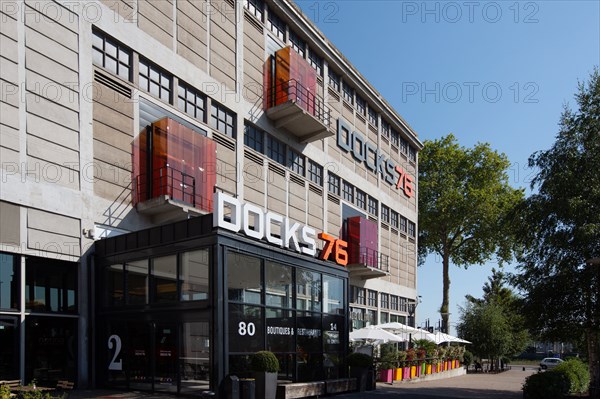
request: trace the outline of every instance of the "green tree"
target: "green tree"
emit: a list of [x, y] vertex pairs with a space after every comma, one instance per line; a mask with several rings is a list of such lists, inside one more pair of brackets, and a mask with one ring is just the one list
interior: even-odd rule
[[472, 264], [482, 264], [494, 256], [501, 262], [512, 259], [514, 239], [510, 229], [504, 228], [505, 216], [522, 200], [523, 192], [509, 186], [507, 170], [510, 164], [506, 156], [492, 150], [488, 144], [478, 144], [471, 148], [460, 147], [454, 136], [451, 134], [438, 140], [426, 141], [419, 157], [419, 257], [421, 265], [428, 254], [435, 253], [441, 257], [443, 273], [443, 299], [440, 309], [445, 330], [449, 324], [449, 290], [450, 286], [449, 269], [450, 261], [456, 265], [467, 267]]
[[573, 341], [586, 336], [592, 384], [600, 384], [599, 356], [600, 348], [600, 265], [588, 260], [600, 258], [600, 102], [600, 76], [597, 67], [591, 74], [588, 82], [580, 83], [575, 97], [578, 107], [575, 112], [566, 106], [560, 119], [558, 136], [550, 149], [534, 153], [528, 163], [538, 171], [532, 183], [532, 188], [538, 191], [526, 200], [519, 217], [523, 224], [524, 239], [526, 251], [519, 260], [520, 275], [515, 276], [516, 285], [525, 293], [525, 308], [528, 321], [544, 338]]

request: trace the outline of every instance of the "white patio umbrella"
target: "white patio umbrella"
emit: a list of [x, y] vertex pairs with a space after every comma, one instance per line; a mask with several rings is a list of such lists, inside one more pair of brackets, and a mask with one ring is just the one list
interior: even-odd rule
[[428, 331], [409, 326], [398, 322], [391, 322], [377, 325], [377, 327], [390, 331], [397, 335], [402, 337], [405, 341], [409, 341], [409, 337], [413, 340], [425, 339], [430, 341], [435, 342], [435, 335], [428, 332]]
[[383, 343], [390, 342], [401, 342], [406, 340], [403, 338], [375, 326], [369, 326], [351, 332], [349, 335], [351, 341], [359, 341], [363, 340], [368, 341], [382, 341]]
[[466, 343], [470, 344], [471, 342], [451, 335], [441, 332], [437, 332], [435, 335], [435, 340], [436, 344], [445, 343], [443, 342], [452, 343], [454, 342], [459, 343]]

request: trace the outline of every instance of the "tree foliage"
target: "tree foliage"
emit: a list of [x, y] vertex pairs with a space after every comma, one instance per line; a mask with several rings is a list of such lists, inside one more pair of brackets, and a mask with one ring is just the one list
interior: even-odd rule
[[600, 257], [600, 75], [596, 67], [588, 82], [580, 83], [575, 97], [578, 107], [575, 112], [566, 106], [561, 116], [556, 140], [550, 149], [534, 153], [529, 160], [530, 167], [539, 169], [531, 185], [538, 191], [526, 200], [519, 214], [526, 251], [519, 260], [519, 274], [513, 277], [515, 282], [525, 295], [525, 310], [529, 324], [545, 338], [572, 341], [585, 334], [587, 339], [590, 364], [596, 364], [598, 358], [600, 334], [600, 265], [592, 266], [586, 264], [587, 260]]
[[472, 264], [482, 264], [495, 256], [500, 262], [511, 260], [515, 241], [510, 229], [503, 228], [506, 221], [506, 215], [522, 200], [523, 192], [509, 186], [507, 170], [511, 164], [506, 156], [491, 149], [489, 145], [480, 143], [471, 148], [460, 147], [454, 135], [451, 134], [438, 140], [425, 142], [419, 158], [419, 257], [421, 264], [429, 253], [437, 254], [442, 258], [443, 276], [443, 291], [444, 297], [440, 310], [446, 326], [448, 325], [449, 293], [449, 262], [466, 267]]

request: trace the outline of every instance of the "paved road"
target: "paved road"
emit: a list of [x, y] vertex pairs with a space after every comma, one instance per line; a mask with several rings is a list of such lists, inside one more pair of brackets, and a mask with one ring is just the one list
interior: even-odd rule
[[[523, 367], [513, 365], [511, 370], [498, 374], [470, 374], [436, 381], [397, 383], [393, 385], [378, 383], [376, 391], [363, 392], [331, 396], [331, 399], [359, 399], [363, 398], [386, 399], [522, 399], [522, 393], [521, 388], [526, 377], [537, 372], [537, 368], [529, 367], [523, 372]], [[70, 395], [70, 399], [87, 399], [92, 398], [115, 399], [174, 399], [172, 395], [151, 394], [136, 392], [121, 392], [97, 390], [76, 390]]]

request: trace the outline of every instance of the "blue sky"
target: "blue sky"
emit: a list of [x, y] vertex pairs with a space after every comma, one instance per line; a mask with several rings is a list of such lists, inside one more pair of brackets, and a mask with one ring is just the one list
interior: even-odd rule
[[[452, 132], [463, 146], [472, 146], [478, 142], [489, 142], [493, 148], [506, 154], [511, 161], [511, 183], [516, 187], [528, 187], [532, 172], [527, 166], [527, 159], [533, 152], [550, 147], [558, 130], [557, 125], [564, 104], [575, 106], [573, 97], [579, 80], [586, 80], [594, 66], [600, 65], [600, 1], [437, 1], [297, 0], [305, 13], [392, 105], [418, 134], [421, 140], [435, 139]], [[421, 325], [428, 317], [434, 325], [439, 318], [438, 310], [442, 300], [441, 261], [431, 255], [418, 272], [418, 291], [423, 299], [417, 310], [417, 323]], [[482, 266], [474, 265], [465, 270], [451, 265], [451, 324], [458, 321], [459, 309], [467, 293], [478, 297], [494, 263]]]

